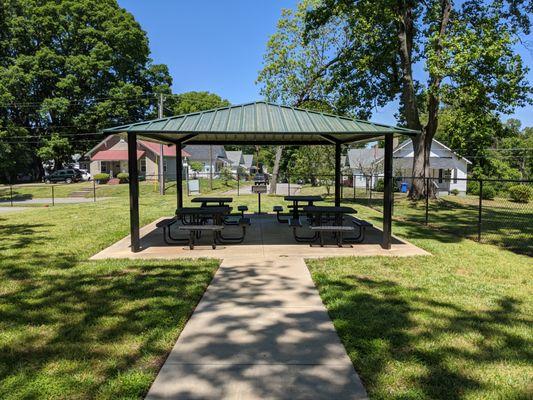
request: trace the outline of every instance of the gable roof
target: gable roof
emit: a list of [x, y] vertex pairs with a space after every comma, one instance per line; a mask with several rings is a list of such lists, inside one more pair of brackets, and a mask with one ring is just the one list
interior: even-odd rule
[[184, 148], [185, 151], [190, 154], [188, 157], [191, 161], [201, 160], [204, 161], [210, 159], [210, 153], [212, 150], [212, 155], [214, 162], [218, 158], [226, 159], [226, 153], [223, 146], [219, 145], [211, 145], [213, 146], [205, 145], [186, 145]]
[[[154, 153], [159, 156], [160, 154], [160, 145], [156, 143], [149, 141], [144, 140], [140, 140], [137, 142], [143, 146], [143, 147], [147, 148]], [[176, 146], [172, 145], [173, 146], [163, 145], [163, 155], [170, 157], [176, 157]], [[181, 150], [182, 157], [190, 157], [189, 153], [183, 149]]]
[[237, 105], [131, 124], [105, 129], [104, 133], [134, 132], [142, 137], [165, 142], [180, 142], [192, 144], [237, 143], [262, 144], [283, 143], [306, 144], [325, 144], [336, 142], [347, 143], [381, 137], [387, 134], [404, 134], [414, 136], [418, 131], [360, 120], [352, 118], [274, 104], [262, 101]]
[[251, 154], [244, 154], [243, 156], [243, 160], [244, 160], [243, 164], [245, 168], [250, 169], [253, 163], [253, 157], [255, 157]]
[[[384, 148], [366, 148], [362, 149], [348, 149], [348, 156], [350, 168], [358, 168], [361, 166], [364, 168], [371, 166], [372, 163], [381, 162], [384, 156]], [[448, 151], [456, 157], [463, 160], [468, 164], [473, 164], [470, 160], [460, 156], [454, 152], [449, 148], [437, 140], [433, 139], [431, 144], [435, 143]], [[407, 140], [403, 142], [393, 150], [393, 155], [413, 142]]]
[[350, 168], [356, 169], [360, 167], [365, 168], [371, 167], [374, 163], [378, 162], [383, 158], [384, 152], [383, 148], [375, 148], [365, 148], [349, 149], [347, 153], [348, 155], [348, 161]]
[[[459, 155], [448, 147], [442, 143], [435, 139], [433, 139], [431, 144], [435, 143], [451, 153], [458, 158], [464, 160], [467, 164], [471, 164], [473, 163], [469, 160]], [[407, 140], [402, 143], [395, 149], [394, 148], [394, 152], [396, 152], [404, 148], [412, 142], [408, 140]]]
[[242, 151], [238, 150], [239, 151], [226, 151], [226, 157], [232, 165], [238, 166], [241, 164], [242, 158]]

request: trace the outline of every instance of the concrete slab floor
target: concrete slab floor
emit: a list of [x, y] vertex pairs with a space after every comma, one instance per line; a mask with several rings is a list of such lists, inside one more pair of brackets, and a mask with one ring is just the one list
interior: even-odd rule
[[296, 257], [275, 260], [260, 257], [246, 262], [241, 258], [224, 260], [205, 294], [184, 329], [153, 384], [146, 398], [155, 399], [367, 399], [366, 392], [341, 343], [302, 258]]
[[[157, 220], [140, 229], [141, 245], [141, 251], [133, 254], [130, 250], [130, 236], [124, 238], [90, 258], [93, 259], [122, 258], [137, 259], [169, 259], [192, 258], [217, 258], [222, 259], [240, 257], [247, 259], [257, 257], [267, 256], [273, 258], [294, 256], [306, 258], [336, 257], [345, 256], [401, 256], [430, 255], [426, 251], [417, 247], [403, 239], [394, 237], [391, 250], [385, 250], [381, 248], [381, 231], [376, 228], [368, 229], [364, 242], [341, 248], [335, 246], [333, 241], [326, 242], [327, 246], [322, 248], [317, 245], [310, 246], [306, 243], [298, 243], [294, 240], [292, 231], [287, 224], [281, 224], [276, 220], [275, 215], [268, 214], [264, 215], [251, 215], [251, 225], [248, 229], [244, 242], [240, 244], [219, 245], [213, 250], [210, 245], [210, 235], [204, 235], [194, 250], [190, 250], [186, 245], [168, 245], [163, 241], [162, 230], [156, 227]], [[239, 227], [233, 226], [225, 226], [224, 233], [230, 235], [239, 233]], [[179, 237], [184, 235], [173, 230], [173, 236]], [[309, 235], [305, 228], [301, 234]]]

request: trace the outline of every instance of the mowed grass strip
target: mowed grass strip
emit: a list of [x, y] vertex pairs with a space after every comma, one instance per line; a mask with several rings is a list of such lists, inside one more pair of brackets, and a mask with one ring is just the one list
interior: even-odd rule
[[[127, 234], [129, 209], [126, 200], [120, 198], [100, 204], [65, 205], [0, 216], [0, 348], [0, 399], [36, 398], [71, 399], [141, 398], [145, 394], [191, 313], [211, 280], [219, 264], [217, 260], [154, 261], [105, 260], [96, 262], [86, 261], [88, 257]], [[141, 199], [143, 224], [171, 211], [170, 201], [155, 199]]]
[[[533, 271], [530, 257], [518, 255], [495, 246], [481, 244], [421, 227], [395, 222], [395, 232], [431, 252], [433, 256], [400, 258], [372, 257], [307, 260], [314, 281], [343, 342], [372, 399], [530, 399], [533, 392], [533, 301], [532, 292]], [[373, 212], [367, 210], [367, 216], [372, 218]]]

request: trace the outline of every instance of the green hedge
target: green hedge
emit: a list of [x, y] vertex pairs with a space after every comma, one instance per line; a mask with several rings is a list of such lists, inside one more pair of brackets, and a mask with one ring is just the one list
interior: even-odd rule
[[511, 200], [521, 203], [528, 203], [533, 197], [533, 188], [529, 186], [520, 184], [518, 185], [511, 186], [508, 190]]
[[104, 184], [108, 182], [110, 178], [110, 175], [106, 173], [97, 173], [99, 174], [95, 174], [93, 178], [96, 182], [100, 184]]
[[129, 174], [127, 173], [120, 173], [116, 175], [119, 180], [119, 183], [128, 183], [129, 179]]

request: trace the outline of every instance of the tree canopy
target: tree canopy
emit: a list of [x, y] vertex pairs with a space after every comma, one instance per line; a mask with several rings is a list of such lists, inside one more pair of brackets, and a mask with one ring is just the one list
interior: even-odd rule
[[192, 91], [170, 96], [166, 99], [167, 111], [172, 113], [172, 115], [177, 115], [190, 113], [224, 107], [229, 106], [230, 102], [216, 94], [205, 91]]
[[[335, 23], [339, 35], [346, 38], [343, 49], [332, 49], [338, 62], [332, 63], [328, 68], [331, 79], [329, 91], [334, 90], [336, 94], [335, 108], [370, 115], [375, 106], [382, 106], [399, 97], [401, 103], [400, 116], [406, 127], [422, 131], [413, 141], [414, 155], [413, 175], [423, 177], [428, 171], [431, 142], [437, 131], [440, 110], [443, 104], [450, 105], [473, 118], [511, 112], [514, 108], [531, 102], [531, 87], [526, 79], [527, 68], [514, 48], [521, 34], [530, 34], [532, 3], [518, 0], [466, 1], [455, 4], [451, 0], [409, 1], [323, 0], [319, 6], [306, 12], [306, 45], [321, 37], [321, 29]], [[410, 191], [413, 198], [419, 197], [424, 190], [422, 180], [416, 181]], [[424, 66], [424, 73], [416, 75], [414, 67], [417, 62]], [[422, 122], [421, 113], [426, 113], [426, 122]]]
[[0, 134], [3, 140], [0, 150], [0, 168], [4, 175], [13, 175], [21, 165], [7, 160], [14, 157], [30, 162], [36, 176], [42, 173], [40, 155], [48, 154], [46, 150], [37, 151], [41, 146], [47, 147], [52, 137], [66, 137], [75, 152], [83, 152], [101, 138], [94, 134], [105, 126], [140, 120], [144, 118], [154, 106], [154, 91], [169, 91], [171, 80], [166, 66], [152, 63], [146, 34], [131, 14], [119, 6], [115, 0], [0, 0]]

